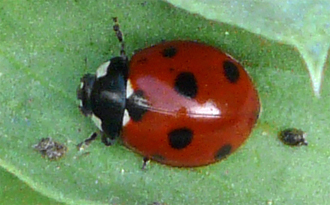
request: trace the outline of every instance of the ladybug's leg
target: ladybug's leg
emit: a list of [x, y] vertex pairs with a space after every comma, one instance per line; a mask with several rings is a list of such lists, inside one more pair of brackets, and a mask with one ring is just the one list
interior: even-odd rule
[[150, 159], [149, 157], [144, 157], [143, 160], [142, 170], [145, 170], [148, 163], [149, 163]]
[[97, 134], [96, 132], [95, 132], [91, 134], [89, 138], [85, 139], [85, 140], [77, 145], [77, 149], [80, 150], [84, 149], [85, 147], [89, 146], [90, 143], [96, 139], [98, 135]]
[[107, 146], [112, 146], [110, 145], [114, 144], [115, 139], [112, 138], [108, 136], [103, 132], [102, 133], [101, 141]]

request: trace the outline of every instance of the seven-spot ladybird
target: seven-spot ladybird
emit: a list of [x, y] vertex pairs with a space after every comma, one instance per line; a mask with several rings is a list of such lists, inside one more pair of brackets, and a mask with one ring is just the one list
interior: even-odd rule
[[281, 141], [285, 144], [293, 146], [297, 146], [308, 145], [308, 143], [306, 139], [306, 133], [303, 131], [299, 129], [295, 128], [289, 128], [284, 130], [283, 130], [279, 133], [279, 137]]
[[202, 43], [181, 40], [164, 42], [139, 51], [129, 61], [124, 49], [123, 37], [115, 17], [114, 29], [122, 46], [120, 56], [111, 59], [100, 66], [97, 70], [95, 75], [89, 74], [84, 75], [77, 93], [80, 101], [80, 108], [83, 114], [91, 117], [99, 128], [104, 134], [102, 140], [106, 145], [110, 145], [114, 139], [120, 136], [124, 144], [147, 159], [154, 160], [167, 165], [179, 167], [192, 167], [205, 165], [219, 161], [237, 149], [248, 137], [258, 118], [260, 106], [258, 95], [249, 76], [242, 66], [232, 57], [216, 48]]

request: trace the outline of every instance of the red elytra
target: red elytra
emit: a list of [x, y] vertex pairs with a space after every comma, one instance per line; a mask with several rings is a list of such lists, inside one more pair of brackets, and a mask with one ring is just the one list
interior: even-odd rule
[[[216, 48], [200, 43], [189, 41], [169, 41], [141, 50], [133, 56], [129, 64], [128, 83], [132, 90], [128, 92], [127, 109], [133, 117], [123, 128], [121, 136], [125, 145], [147, 158], [172, 166], [185, 167], [203, 166], [221, 160], [241, 146], [248, 137], [258, 118], [260, 106], [257, 92], [249, 76], [242, 66], [230, 56]], [[136, 100], [135, 95], [145, 103], [136, 103], [132, 106]]]

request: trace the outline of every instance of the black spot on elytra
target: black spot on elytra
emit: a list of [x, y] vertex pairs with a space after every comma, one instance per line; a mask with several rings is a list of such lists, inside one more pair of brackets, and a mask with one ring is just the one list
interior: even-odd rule
[[185, 128], [180, 128], [174, 130], [169, 133], [168, 134], [169, 145], [173, 148], [176, 149], [182, 149], [186, 147], [192, 142], [193, 136], [193, 132], [191, 129]]
[[216, 160], [220, 160], [225, 158], [226, 156], [230, 154], [232, 147], [230, 144], [227, 144], [223, 146], [216, 152], [215, 157]]
[[170, 47], [164, 49], [162, 52], [163, 57], [167, 58], [171, 58], [175, 56], [177, 52], [177, 49], [174, 47], [170, 46]]
[[151, 156], [152, 159], [156, 161], [165, 161], [165, 157], [161, 155], [157, 154], [155, 154]]
[[229, 61], [225, 61], [223, 64], [224, 69], [224, 73], [227, 79], [230, 83], [236, 83], [238, 80], [240, 76], [239, 70], [238, 68], [233, 62]]
[[148, 103], [148, 102], [144, 96], [144, 94], [142, 90], [136, 90], [126, 101], [126, 108], [128, 112], [131, 119], [136, 122], [136, 121], [140, 121], [145, 113], [149, 110], [147, 109], [151, 106]]
[[197, 81], [193, 73], [189, 72], [182, 72], [176, 77], [175, 82], [174, 89], [180, 94], [186, 97], [193, 98], [196, 96], [198, 90]]

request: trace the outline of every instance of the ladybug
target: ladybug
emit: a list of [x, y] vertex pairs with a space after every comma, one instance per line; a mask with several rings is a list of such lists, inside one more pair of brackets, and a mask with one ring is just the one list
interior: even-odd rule
[[306, 139], [306, 133], [303, 131], [299, 129], [295, 128], [289, 128], [284, 130], [283, 130], [279, 133], [279, 137], [282, 142], [287, 145], [294, 146], [300, 146], [304, 145], [307, 146], [308, 144], [307, 140]]
[[258, 118], [260, 107], [258, 95], [249, 76], [242, 66], [237, 61], [227, 54], [214, 47], [197, 42], [180, 40], [164, 42], [139, 51], [133, 55], [129, 62], [124, 50], [123, 36], [115, 17], [114, 30], [122, 46], [120, 56], [111, 59], [103, 64], [97, 69], [96, 74], [87, 74], [82, 77], [80, 87], [77, 92], [82, 113], [91, 117], [103, 133], [102, 141], [107, 145], [111, 145], [114, 139], [120, 137], [125, 145], [129, 148], [145, 157], [145, 162], [149, 159], [175, 167], [193, 167], [207, 165], [223, 159], [238, 148], [248, 137]]

